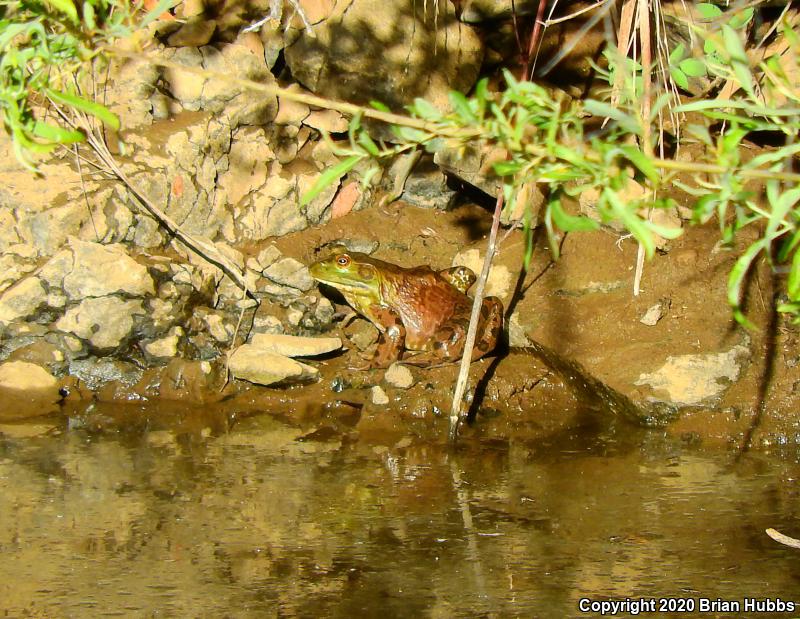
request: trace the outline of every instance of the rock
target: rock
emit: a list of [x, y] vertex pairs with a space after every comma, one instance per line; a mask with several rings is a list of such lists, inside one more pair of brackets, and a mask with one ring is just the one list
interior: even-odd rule
[[216, 29], [216, 21], [204, 15], [194, 15], [185, 21], [178, 29], [167, 37], [166, 44], [172, 47], [198, 47], [206, 45], [211, 39]]
[[69, 373], [85, 383], [87, 388], [92, 391], [96, 391], [108, 383], [116, 382], [125, 387], [131, 387], [141, 380], [143, 371], [134, 365], [118, 360], [106, 358], [90, 358], [70, 362]]
[[355, 181], [351, 181], [344, 184], [336, 195], [330, 209], [331, 219], [336, 219], [345, 215], [352, 211], [362, 196], [360, 183]]
[[413, 205], [425, 208], [432, 208], [443, 210], [447, 208], [456, 192], [447, 186], [447, 178], [440, 168], [428, 161], [426, 165], [418, 164], [406, 180], [400, 199]]
[[378, 340], [378, 329], [367, 320], [355, 320], [345, 327], [345, 334], [348, 339], [359, 351], [364, 352]]
[[[497, 296], [504, 300], [510, 292], [512, 287], [512, 278], [511, 273], [508, 268], [504, 265], [494, 263], [489, 272], [484, 293], [484, 296]], [[469, 249], [459, 253], [454, 256], [452, 266], [465, 266], [472, 270], [478, 276], [483, 269], [483, 257], [479, 249]]]
[[157, 358], [171, 358], [177, 356], [179, 343], [184, 335], [184, 330], [180, 327], [175, 327], [170, 330], [169, 335], [159, 339], [150, 342], [143, 345], [144, 350], [149, 356]]
[[57, 404], [60, 399], [57, 379], [42, 367], [25, 361], [12, 361], [0, 364], [0, 420], [20, 419], [49, 414], [57, 411]]
[[250, 127], [240, 127], [232, 138], [228, 170], [219, 177], [218, 184], [226, 191], [230, 205], [236, 205], [246, 196], [262, 187], [266, 181], [267, 175], [267, 162], [272, 158], [266, 136], [262, 128]]
[[390, 401], [387, 395], [383, 389], [380, 386], [376, 385], [370, 389], [370, 394], [372, 403], [378, 405], [387, 405]]
[[274, 262], [263, 271], [263, 276], [275, 283], [284, 286], [288, 286], [304, 292], [309, 290], [313, 287], [315, 282], [311, 276], [307, 267], [302, 263], [290, 257], [286, 257]]
[[77, 306], [70, 309], [56, 322], [55, 327], [60, 330], [70, 333], [90, 342], [96, 348], [105, 349], [118, 347], [126, 339], [131, 335], [134, 314], [145, 314], [140, 300], [123, 300], [115, 296], [105, 297], [89, 297], [80, 302]]
[[282, 334], [284, 330], [282, 323], [277, 317], [269, 315], [264, 316], [262, 315], [257, 315], [254, 319], [252, 328], [255, 333]]
[[[280, 98], [278, 106], [278, 112], [274, 121], [278, 125], [295, 125], [299, 126], [310, 114], [310, 109], [306, 104], [283, 98]], [[286, 88], [291, 92], [302, 92], [301, 87], [297, 84], [291, 84]]]
[[521, 323], [519, 313], [514, 312], [506, 321], [506, 329], [508, 341], [508, 345], [511, 347], [525, 347], [530, 346], [532, 340], [528, 335], [525, 328]]
[[[241, 125], [262, 125], [271, 122], [277, 114], [277, 101], [275, 96], [244, 88], [225, 80], [191, 74], [177, 69], [167, 68], [164, 72], [172, 93], [178, 99], [185, 109], [195, 111], [201, 110], [223, 115], [228, 121], [231, 129]], [[184, 66], [204, 69], [214, 73], [228, 74], [266, 84], [275, 84], [275, 79], [266, 65], [263, 47], [259, 50], [254, 44], [259, 39], [243, 35], [239, 41], [224, 46], [220, 49], [212, 47], [166, 49], [163, 53], [167, 59]]]
[[738, 378], [741, 371], [741, 360], [750, 354], [747, 346], [739, 345], [726, 352], [675, 356], [669, 356], [663, 366], [654, 372], [641, 374], [635, 385], [649, 385], [653, 390], [666, 392], [669, 402], [681, 405], [697, 405], [720, 397], [730, 384]]
[[470, 23], [478, 23], [486, 21], [492, 21], [511, 17], [513, 13], [518, 16], [535, 14], [539, 3], [538, 0], [465, 0], [461, 5], [461, 10], [460, 19], [465, 22]]
[[[416, 97], [423, 97], [442, 109], [448, 106], [448, 90], [469, 91], [477, 78], [483, 55], [481, 40], [472, 29], [456, 20], [453, 6], [447, 2], [426, 3], [427, 12], [414, 0], [387, 2], [380, 0], [348, 0], [325, 5], [324, 18], [312, 26], [313, 35], [301, 29], [296, 39], [285, 48], [285, 57], [294, 77], [313, 92], [331, 98], [366, 104], [371, 100], [379, 100], [397, 111]], [[438, 18], [433, 14], [436, 6], [440, 12]]]
[[649, 308], [640, 320], [641, 323], [650, 326], [655, 326], [658, 322], [665, 315], [666, 311], [670, 306], [671, 302], [669, 299], [663, 299]]
[[70, 243], [74, 255], [72, 270], [64, 277], [63, 284], [64, 289], [70, 299], [81, 299], [87, 297], [98, 297], [120, 292], [136, 296], [155, 293], [154, 284], [145, 267], [126, 254], [124, 250], [117, 246], [106, 246], [95, 243], [84, 242], [73, 238]]
[[294, 383], [315, 380], [318, 376], [317, 369], [284, 356], [251, 344], [244, 344], [231, 353], [228, 364], [229, 369], [234, 377], [266, 386], [282, 382]]
[[386, 371], [384, 374], [384, 379], [386, 383], [392, 386], [404, 389], [408, 389], [414, 385], [414, 378], [409, 368], [399, 363], [393, 363]]
[[20, 282], [6, 290], [0, 297], [0, 322], [8, 322], [33, 315], [47, 300], [47, 295], [39, 278], [31, 276], [21, 280]]
[[343, 344], [338, 337], [321, 338], [261, 333], [257, 333], [252, 337], [251, 344], [263, 350], [290, 357], [316, 356], [340, 349]]
[[304, 124], [315, 129], [329, 133], [342, 133], [348, 130], [349, 124], [342, 114], [334, 110], [317, 110], [309, 113], [303, 121]]

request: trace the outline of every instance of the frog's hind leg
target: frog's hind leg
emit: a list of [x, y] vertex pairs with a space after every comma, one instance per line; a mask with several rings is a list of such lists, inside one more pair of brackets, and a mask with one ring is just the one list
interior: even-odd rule
[[504, 311], [502, 303], [498, 298], [493, 296], [484, 298], [481, 308], [479, 333], [473, 349], [472, 358], [472, 362], [493, 351], [501, 337], [503, 325]]

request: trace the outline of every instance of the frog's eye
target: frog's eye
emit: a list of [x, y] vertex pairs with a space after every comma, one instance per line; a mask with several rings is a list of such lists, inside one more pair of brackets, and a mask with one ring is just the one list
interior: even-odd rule
[[345, 268], [350, 265], [351, 260], [349, 256], [345, 254], [342, 254], [336, 257], [336, 263], [340, 268]]

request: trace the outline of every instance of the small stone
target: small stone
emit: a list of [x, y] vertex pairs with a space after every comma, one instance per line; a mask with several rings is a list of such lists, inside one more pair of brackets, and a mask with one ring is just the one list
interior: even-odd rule
[[302, 310], [295, 308], [289, 308], [286, 313], [286, 318], [290, 325], [295, 326], [299, 326], [302, 321], [304, 314]]
[[[306, 104], [299, 102], [292, 101], [288, 99], [280, 98], [279, 101], [278, 112], [274, 122], [279, 125], [299, 125], [309, 116], [310, 110]], [[297, 84], [293, 84], [287, 87], [288, 92], [302, 92], [301, 87]]]
[[371, 388], [371, 400], [373, 404], [380, 405], [385, 405], [389, 403], [389, 399], [387, 395], [383, 389], [380, 386], [376, 385]]
[[291, 287], [303, 291], [309, 291], [314, 285], [314, 281], [310, 274], [306, 265], [292, 258], [287, 257], [279, 260], [268, 267], [262, 272], [265, 277], [278, 284]]
[[0, 298], [0, 322], [8, 322], [33, 315], [46, 301], [47, 296], [40, 280], [36, 277], [27, 277], [5, 291]]
[[238, 348], [230, 355], [228, 366], [232, 374], [237, 378], [263, 385], [270, 385], [281, 382], [306, 382], [317, 378], [319, 373], [317, 369], [282, 355], [267, 351], [251, 344], [244, 344]]
[[282, 334], [284, 331], [282, 323], [277, 317], [270, 315], [262, 316], [255, 316], [253, 323], [253, 329], [255, 333]]
[[167, 336], [148, 343], [144, 344], [144, 349], [147, 354], [153, 357], [162, 358], [171, 358], [177, 356], [178, 349], [178, 345], [184, 333], [182, 327], [173, 327]]
[[300, 356], [314, 356], [340, 349], [342, 345], [340, 338], [334, 337], [324, 338], [304, 337], [288, 335], [257, 333], [252, 337], [251, 344], [266, 351], [291, 357]]
[[408, 367], [399, 363], [393, 363], [386, 371], [384, 375], [384, 380], [390, 385], [403, 389], [407, 389], [413, 386], [414, 382], [414, 377]]
[[217, 313], [208, 313], [202, 317], [207, 327], [207, 332], [218, 342], [228, 342], [231, 336], [232, 336], [233, 330], [231, 326], [225, 323], [222, 315]]
[[360, 351], [365, 351], [377, 341], [378, 337], [378, 329], [368, 321], [364, 320], [355, 320], [345, 328], [345, 333], [350, 342]]
[[314, 311], [314, 317], [321, 325], [327, 325], [332, 322], [335, 311], [332, 303], [327, 298], [323, 297], [319, 301]]
[[648, 326], [655, 326], [658, 322], [663, 316], [663, 309], [661, 303], [657, 303], [649, 308], [644, 315], [640, 320], [641, 323]]

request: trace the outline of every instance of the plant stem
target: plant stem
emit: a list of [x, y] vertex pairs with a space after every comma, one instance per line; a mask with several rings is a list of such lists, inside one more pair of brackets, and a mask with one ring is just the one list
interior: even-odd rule
[[464, 351], [455, 388], [449, 421], [449, 439], [454, 442], [457, 438], [459, 422], [462, 416], [461, 410], [472, 358], [471, 354], [476, 340], [478, 321], [484, 295], [485, 285], [488, 277], [496, 247], [496, 242], [500, 221], [500, 216], [503, 205], [503, 191], [501, 187], [497, 193], [497, 199], [493, 216], [493, 220], [481, 273], [477, 281]]

